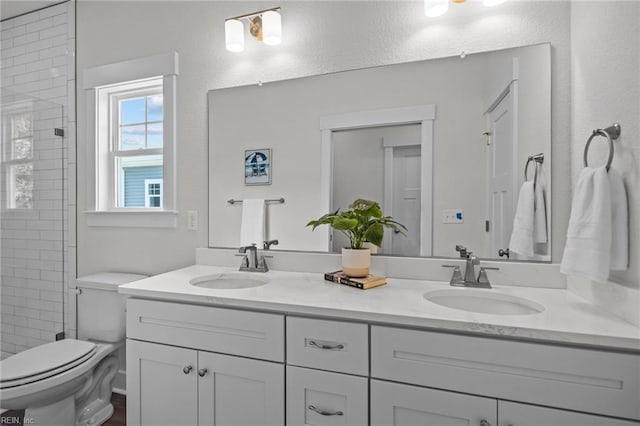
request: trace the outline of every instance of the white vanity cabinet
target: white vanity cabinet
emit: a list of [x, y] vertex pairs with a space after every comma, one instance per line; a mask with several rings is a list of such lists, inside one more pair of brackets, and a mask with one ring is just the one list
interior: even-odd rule
[[439, 332], [346, 320], [311, 318], [243, 309], [130, 298], [127, 302], [127, 421], [128, 425], [293, 425], [456, 426], [640, 426], [640, 355], [634, 354]]
[[203, 306], [133, 299], [127, 301], [127, 425], [284, 425], [285, 391], [284, 346], [284, 316]]
[[347, 425], [360, 426], [368, 424], [368, 367], [369, 366], [368, 324], [295, 317], [287, 317], [287, 376], [286, 419], [288, 425]]
[[[379, 326], [371, 326], [371, 333], [371, 423], [383, 425], [393, 417], [393, 424], [410, 424], [412, 420], [394, 423], [400, 412], [409, 419], [424, 419], [424, 425], [457, 424], [515, 426], [543, 426], [583, 424], [627, 426], [639, 424], [631, 421], [618, 421], [604, 416], [640, 419], [640, 357], [635, 355], [556, 346]], [[520, 401], [554, 408], [535, 407], [524, 404], [511, 404], [502, 400]], [[407, 385], [392, 385], [387, 380]], [[564, 410], [580, 411], [589, 414], [580, 414]]]

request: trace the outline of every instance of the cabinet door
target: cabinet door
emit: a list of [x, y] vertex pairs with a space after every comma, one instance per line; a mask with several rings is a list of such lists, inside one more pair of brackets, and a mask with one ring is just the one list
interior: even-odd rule
[[600, 416], [585, 414], [523, 404], [499, 401], [498, 406], [499, 426], [552, 426], [556, 425], [569, 426], [639, 426], [640, 423], [613, 419]]
[[414, 386], [392, 383], [376, 380], [371, 380], [371, 424], [382, 426], [413, 426], [417, 425], [426, 426], [495, 426], [497, 414], [497, 401], [494, 399], [478, 397]]
[[340, 425], [367, 425], [368, 419], [368, 405], [367, 378], [351, 376], [344, 374], [287, 366], [287, 425], [294, 425], [335, 426]]
[[197, 425], [197, 419], [197, 352], [193, 350], [131, 340], [127, 340], [127, 422], [128, 426], [143, 425]]
[[261, 361], [225, 355], [203, 352], [199, 352], [198, 370], [199, 380], [198, 384], [199, 394], [199, 424], [204, 425], [240, 425], [244, 426], [259, 425], [284, 425], [284, 365], [265, 361]]

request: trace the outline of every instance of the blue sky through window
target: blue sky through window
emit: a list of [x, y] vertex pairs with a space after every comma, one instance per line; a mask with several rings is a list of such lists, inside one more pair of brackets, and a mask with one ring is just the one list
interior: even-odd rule
[[133, 150], [149, 148], [161, 148], [163, 145], [163, 94], [156, 94], [154, 95], [120, 100], [120, 150]]

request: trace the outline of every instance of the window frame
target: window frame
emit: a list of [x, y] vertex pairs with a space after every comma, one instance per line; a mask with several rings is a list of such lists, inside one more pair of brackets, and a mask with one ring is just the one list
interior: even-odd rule
[[[178, 54], [173, 52], [168, 54], [164, 54], [105, 65], [85, 70], [83, 74], [83, 87], [85, 91], [87, 127], [87, 192], [85, 213], [88, 226], [159, 227], [177, 227], [175, 161], [176, 125], [176, 84], [178, 72]], [[163, 156], [163, 187], [161, 208], [117, 208], [115, 167], [112, 167], [111, 149], [113, 141], [108, 136], [113, 128], [112, 112], [109, 102], [111, 96], [126, 87], [133, 89], [137, 83], [142, 87], [150, 81], [162, 78], [163, 110], [163, 146], [160, 152]], [[111, 182], [111, 188], [105, 191], [105, 182]]]

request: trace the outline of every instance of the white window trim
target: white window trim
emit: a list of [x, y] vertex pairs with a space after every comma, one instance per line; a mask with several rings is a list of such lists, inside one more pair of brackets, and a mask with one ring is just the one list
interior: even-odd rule
[[[149, 185], [152, 184], [159, 184], [160, 194], [161, 197], [163, 193], [163, 184], [162, 179], [145, 179], [144, 182], [145, 196], [144, 194], [145, 200], [145, 207], [147, 208], [151, 208], [150, 203], [150, 196], [158, 196], [155, 194], [149, 194]], [[160, 207], [158, 208], [162, 208], [162, 198], [160, 201]]]
[[[169, 53], [100, 66], [88, 69], [83, 72], [83, 86], [86, 102], [86, 142], [87, 150], [86, 209], [87, 226], [154, 227], [176, 227], [178, 212], [176, 208], [176, 159], [175, 155], [176, 133], [176, 83], [178, 72], [178, 53]], [[98, 123], [106, 123], [108, 127], [108, 120], [98, 120], [98, 88], [105, 86], [132, 81], [147, 79], [162, 76], [163, 81], [164, 118], [163, 123], [163, 179], [162, 208], [144, 209], [113, 209], [97, 192], [98, 173], [104, 172], [99, 166], [99, 158], [102, 153], [98, 152], [98, 138], [107, 129], [97, 129]]]

